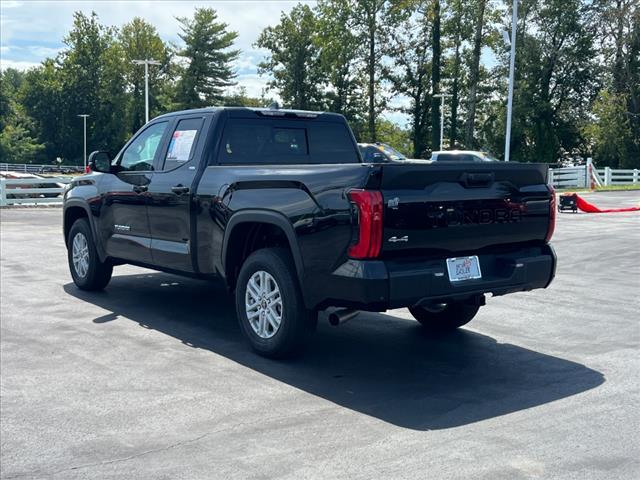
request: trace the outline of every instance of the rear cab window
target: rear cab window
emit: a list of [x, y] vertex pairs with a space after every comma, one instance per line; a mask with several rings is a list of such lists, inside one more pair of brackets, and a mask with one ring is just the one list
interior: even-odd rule
[[357, 147], [350, 132], [344, 123], [323, 121], [318, 119], [242, 118], [231, 117], [226, 121], [218, 154], [218, 163], [223, 165], [318, 164], [360, 163]]

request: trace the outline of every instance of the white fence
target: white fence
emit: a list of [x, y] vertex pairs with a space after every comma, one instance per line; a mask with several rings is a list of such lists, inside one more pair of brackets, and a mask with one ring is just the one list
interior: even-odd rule
[[[71, 179], [63, 177], [44, 177], [42, 178], [12, 179], [0, 178], [0, 206], [23, 204], [48, 204], [61, 202], [65, 184], [69, 183]], [[601, 186], [640, 184], [640, 169], [612, 169], [608, 167], [596, 170], [589, 162], [586, 166], [555, 169], [549, 169], [549, 183], [557, 188], [589, 188], [593, 186], [603, 187]], [[586, 175], [590, 169], [592, 175]]]
[[[608, 167], [598, 169], [593, 167], [590, 163], [584, 166], [555, 169], [550, 169], [549, 174], [549, 183], [556, 188], [589, 188], [592, 186], [601, 187], [606, 186], [640, 184], [640, 170], [636, 169], [612, 169]], [[589, 170], [592, 175], [588, 175]]]
[[64, 190], [64, 186], [72, 180], [68, 178], [49, 177], [45, 178], [9, 179], [0, 178], [0, 206], [23, 204], [53, 204], [62, 202], [62, 194]]
[[60, 173], [61, 171], [78, 172], [82, 172], [83, 168], [82, 166], [78, 166], [64, 165], [60, 166], [49, 164], [50, 165], [32, 164], [22, 164], [0, 163], [0, 171], [10, 171], [24, 173], [35, 173], [33, 174], [51, 172]]

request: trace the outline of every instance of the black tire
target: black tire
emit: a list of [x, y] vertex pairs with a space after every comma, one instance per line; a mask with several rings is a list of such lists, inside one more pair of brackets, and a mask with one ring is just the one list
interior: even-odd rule
[[[243, 333], [252, 348], [260, 355], [273, 358], [281, 358], [293, 355], [300, 352], [304, 344], [315, 330], [317, 323], [317, 313], [306, 309], [302, 297], [293, 260], [288, 250], [280, 248], [267, 248], [256, 251], [249, 256], [241, 267], [236, 286], [236, 304], [237, 316]], [[260, 271], [268, 273], [275, 282], [275, 286], [279, 291], [281, 302], [279, 306], [280, 322], [278, 327], [274, 328], [270, 324], [271, 332], [263, 331], [263, 333], [273, 335], [268, 338], [259, 335], [252, 325], [248, 317], [246, 299], [249, 280]], [[259, 321], [260, 317], [253, 322]]]
[[431, 331], [438, 332], [444, 332], [454, 330], [470, 322], [476, 315], [480, 307], [475, 305], [458, 302], [447, 303], [441, 310], [428, 310], [421, 306], [410, 307], [409, 311], [418, 322]]
[[[113, 266], [111, 261], [101, 262], [97, 253], [91, 228], [86, 218], [82, 218], [75, 221], [70, 230], [67, 242], [68, 258], [69, 269], [74, 282], [79, 289], [90, 291], [95, 291], [104, 289], [110, 281], [112, 274]], [[84, 236], [86, 243], [88, 254], [88, 267], [85, 272], [77, 270], [73, 260], [74, 241], [78, 235]]]

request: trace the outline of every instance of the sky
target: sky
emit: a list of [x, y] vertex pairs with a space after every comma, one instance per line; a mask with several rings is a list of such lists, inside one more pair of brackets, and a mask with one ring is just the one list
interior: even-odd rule
[[[277, 24], [282, 11], [288, 12], [299, 1], [87, 1], [9, 1], [1, 0], [0, 5], [0, 61], [2, 69], [10, 68], [25, 69], [37, 65], [46, 58], [55, 56], [64, 46], [63, 39], [72, 26], [74, 12], [80, 10], [89, 15], [94, 10], [98, 15], [101, 23], [120, 27], [138, 16], [154, 25], [163, 40], [180, 44], [177, 16], [191, 16], [195, 7], [213, 7], [222, 21], [228, 24], [230, 29], [238, 32], [236, 45], [242, 52], [236, 64], [238, 84], [246, 88], [249, 95], [259, 97], [268, 79], [257, 75], [257, 64], [264, 56], [265, 52], [255, 48], [253, 44], [262, 30], [269, 25]], [[316, 2], [302, 2], [312, 5]]]
[[[239, 32], [235, 47], [241, 49], [241, 54], [236, 64], [238, 86], [245, 87], [248, 95], [260, 97], [269, 78], [257, 74], [257, 65], [264, 57], [267, 52], [257, 48], [253, 45], [264, 28], [278, 23], [282, 12], [289, 12], [297, 3], [307, 3], [313, 7], [315, 1], [262, 0], [244, 1], [221, 0], [215, 1], [123, 0], [82, 1], [0, 0], [0, 69], [12, 67], [23, 70], [37, 65], [47, 57], [54, 57], [64, 47], [63, 39], [72, 27], [74, 11], [81, 11], [89, 15], [93, 10], [97, 13], [102, 24], [119, 27], [138, 16], [155, 26], [162, 39], [180, 45], [181, 41], [178, 35], [180, 31], [176, 16], [192, 16], [195, 7], [212, 7], [217, 11], [219, 19], [228, 24], [230, 29]], [[406, 126], [409, 118], [398, 112], [387, 110], [383, 116], [399, 125]], [[407, 98], [394, 97], [389, 104], [391, 108], [406, 104]]]

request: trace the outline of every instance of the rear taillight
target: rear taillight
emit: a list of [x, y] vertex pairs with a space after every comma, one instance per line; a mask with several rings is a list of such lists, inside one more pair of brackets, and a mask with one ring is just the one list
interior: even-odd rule
[[350, 201], [357, 207], [359, 236], [357, 242], [349, 247], [348, 253], [350, 257], [356, 259], [375, 258], [380, 254], [383, 226], [383, 210], [382, 195], [380, 191], [364, 190], [351, 190], [348, 194]]
[[557, 211], [557, 203], [555, 190], [553, 186], [549, 185], [548, 186], [551, 196], [549, 206], [549, 219], [547, 233], [544, 240], [548, 243], [551, 239], [555, 230], [556, 219]]

